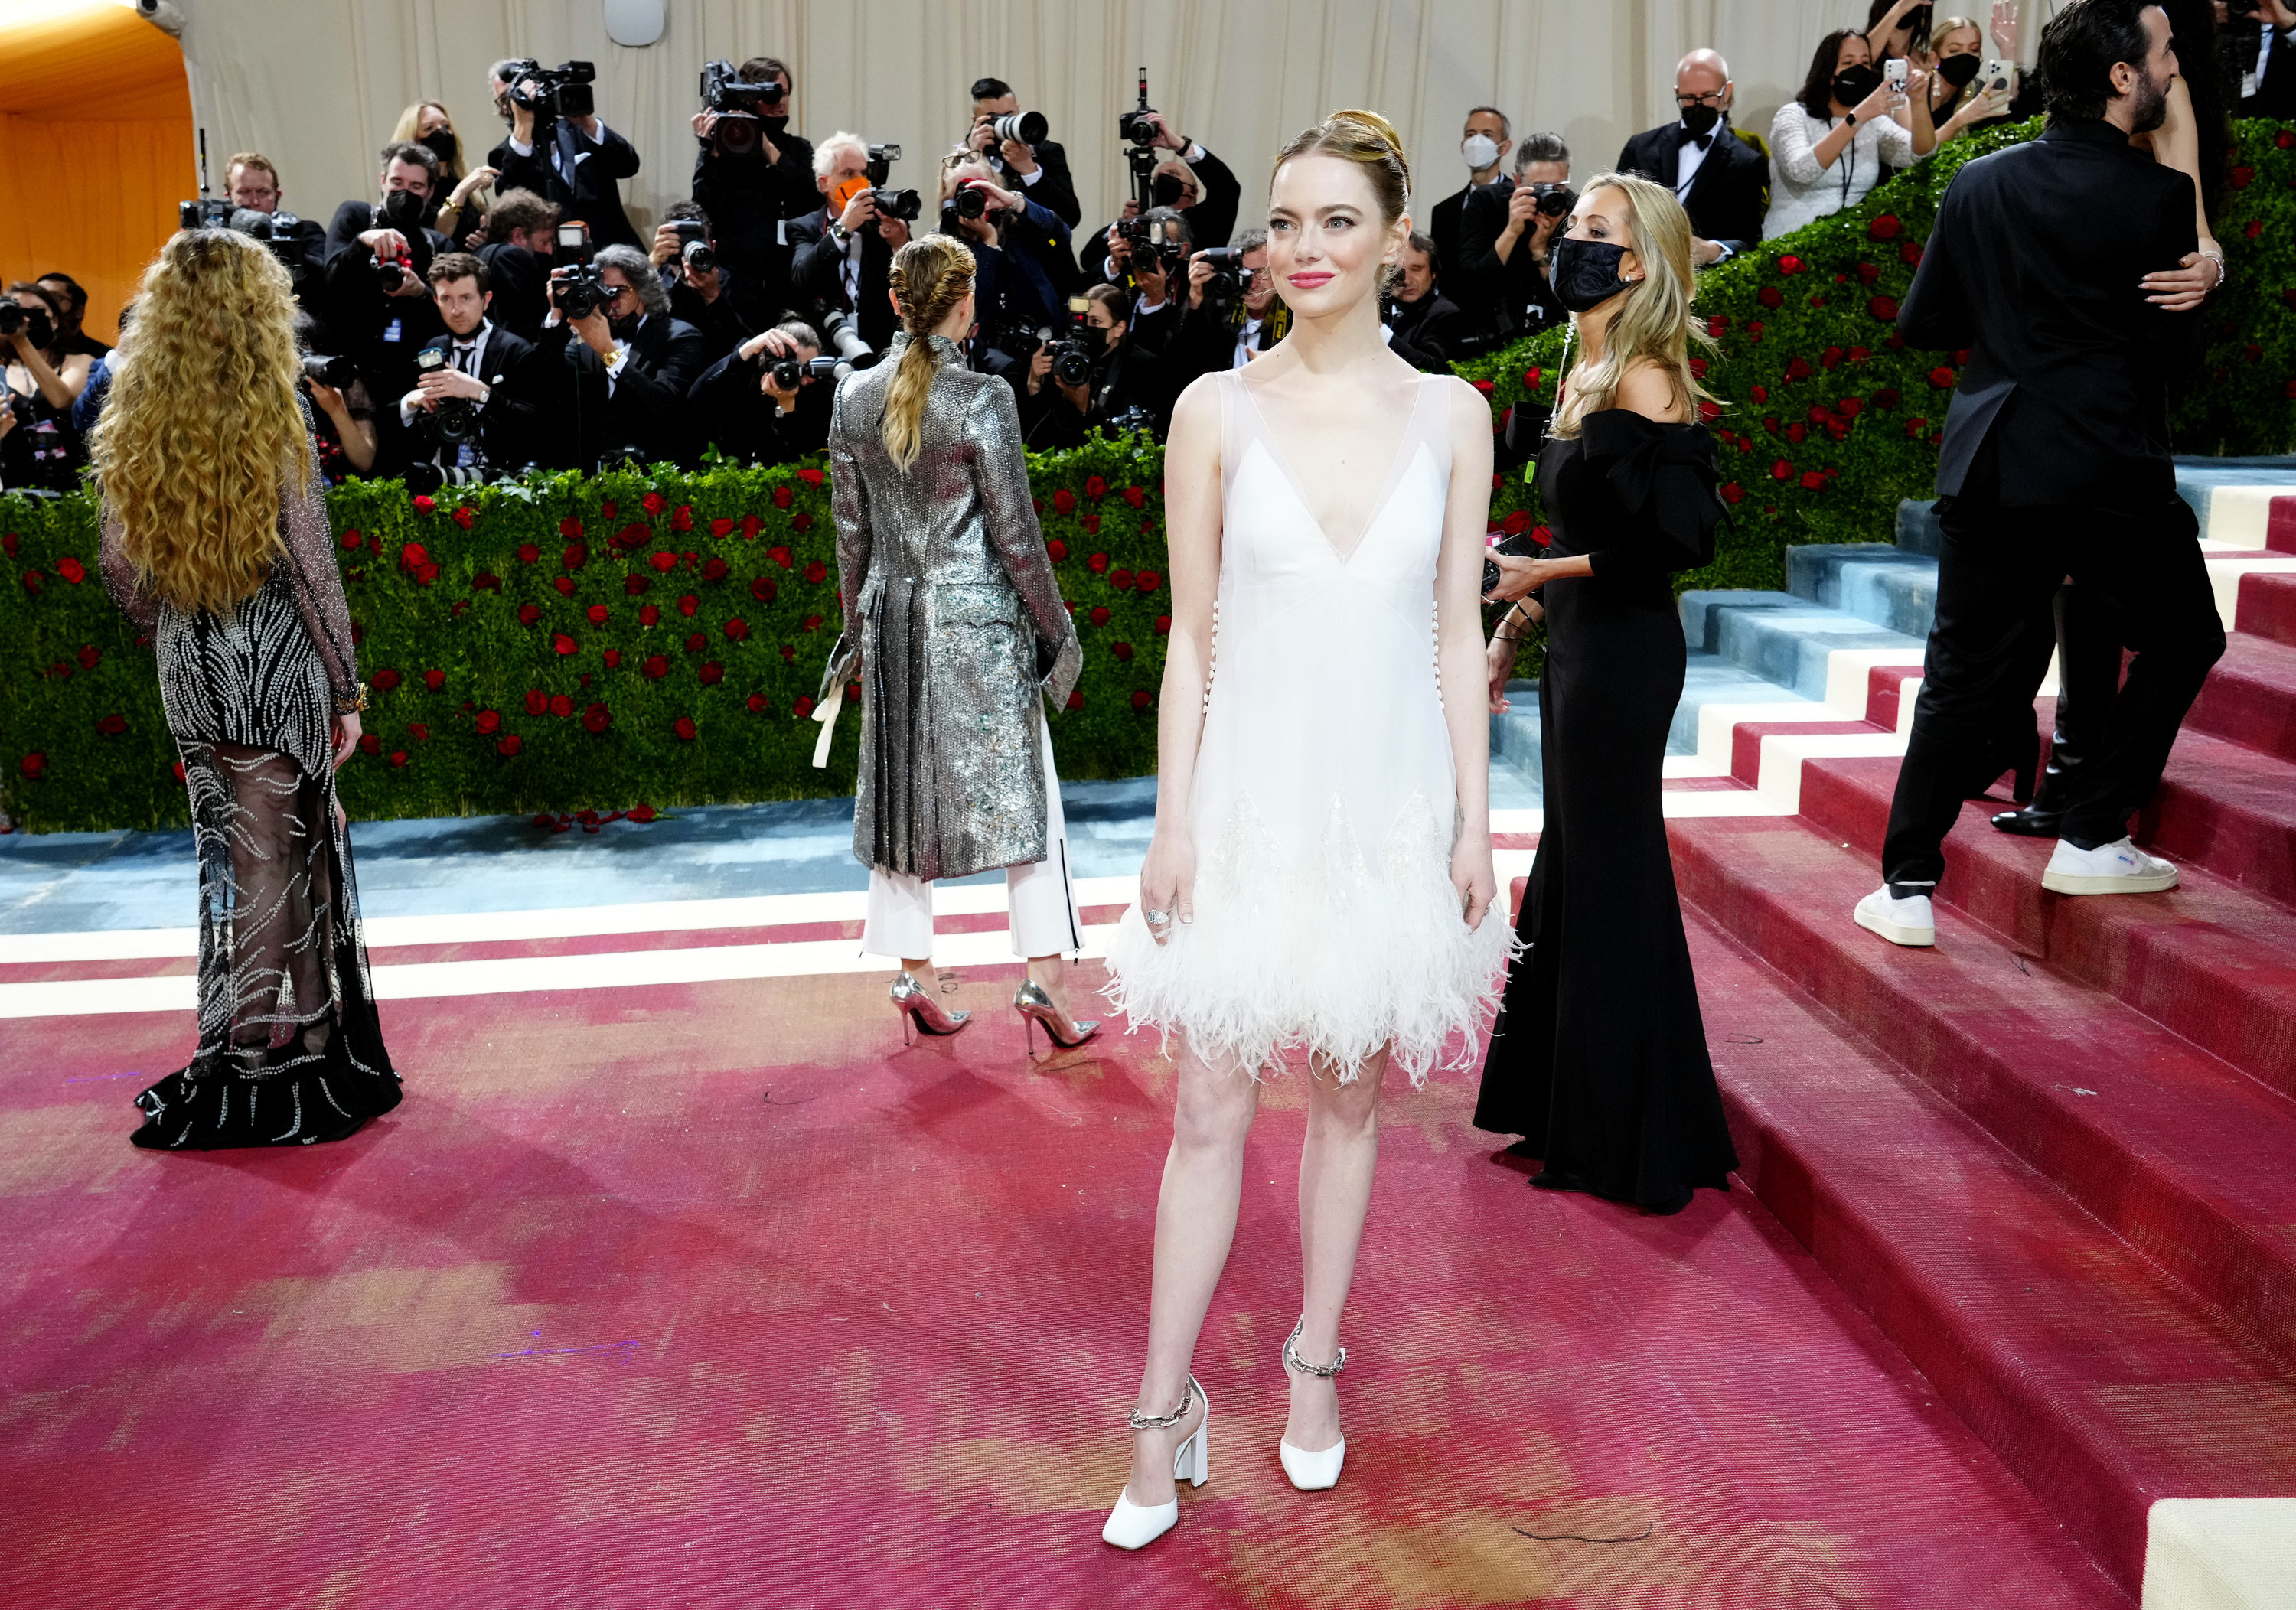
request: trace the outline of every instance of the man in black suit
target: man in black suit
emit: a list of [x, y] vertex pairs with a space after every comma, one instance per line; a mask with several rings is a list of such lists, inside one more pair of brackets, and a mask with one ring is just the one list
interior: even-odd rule
[[669, 314], [667, 291], [647, 257], [632, 246], [600, 248], [593, 259], [609, 298], [586, 317], [568, 322], [557, 311], [565, 268], [553, 275], [554, 320], [537, 342], [534, 363], [553, 376], [560, 401], [549, 423], [556, 464], [591, 472], [633, 452], [648, 462], [689, 462], [693, 452], [686, 397], [708, 362], [702, 334]]
[[821, 356], [821, 337], [808, 325], [794, 319], [753, 337], [701, 373], [688, 394], [696, 438], [743, 462], [768, 465], [787, 462], [825, 447], [836, 381], [829, 377], [802, 376], [794, 388], [777, 387], [771, 368], [778, 359], [809, 361]]
[[1943, 843], [1965, 798], [2012, 764], [1997, 738], [2037, 692], [2054, 637], [2050, 604], [2065, 576], [2098, 603], [2135, 658], [2111, 718], [2106, 747], [2075, 779], [2043, 886], [2063, 895], [2155, 892], [2175, 887], [2177, 869], [2133, 847], [2128, 823], [2156, 789], [2183, 717], [2226, 644], [2191, 510], [2177, 494], [2167, 428], [2167, 380], [2195, 321], [2163, 306], [2163, 279], [2196, 257], [2193, 183], [2129, 145], [2129, 136], [2160, 127], [2177, 63], [2166, 12], [2144, 0], [2083, 0], [2052, 20], [2040, 45], [2051, 120], [2042, 136], [1968, 164], [1953, 178], [1899, 321], [1909, 346], [1972, 352], [1948, 413], [1938, 479], [1943, 536], [1933, 632], [1882, 854], [1885, 885], [1857, 905], [1857, 921], [1898, 944], [1934, 944], [1931, 898], [1944, 869]]
[[1434, 373], [1447, 372], [1453, 349], [1464, 330], [1464, 317], [1457, 307], [1441, 295], [1438, 282], [1439, 255], [1432, 237], [1414, 230], [1398, 257], [1398, 273], [1384, 322], [1390, 333], [1390, 347], [1415, 366]]
[[790, 70], [779, 58], [760, 55], [742, 63], [739, 78], [747, 84], [771, 83], [782, 87], [782, 99], [761, 103], [754, 122], [758, 137], [754, 149], [731, 153], [722, 149], [716, 113], [697, 112], [692, 123], [701, 145], [693, 178], [692, 198], [716, 224], [720, 258], [733, 272], [733, 305], [750, 329], [761, 328], [789, 304], [791, 249], [785, 225], [813, 209], [819, 200], [813, 184], [814, 146], [789, 130]]
[[1468, 184], [1434, 205], [1425, 233], [1434, 241], [1437, 262], [1456, 267], [1459, 262], [1459, 228], [1464, 204], [1476, 191], [1496, 184], [1512, 184], [1505, 177], [1505, 160], [1513, 149], [1511, 124], [1505, 114], [1493, 106], [1477, 106], [1467, 114], [1463, 133], [1462, 155], [1470, 168]]
[[1017, 95], [1004, 80], [985, 76], [972, 86], [974, 121], [964, 143], [967, 148], [984, 154], [996, 169], [999, 184], [1048, 209], [1073, 230], [1081, 221], [1082, 211], [1063, 147], [1049, 138], [1034, 143], [997, 140], [991, 124], [995, 119], [1022, 111]]
[[[447, 366], [422, 372], [415, 386], [399, 398], [397, 412], [398, 432], [390, 457], [396, 463], [430, 462], [442, 469], [483, 467], [509, 470], [536, 462], [541, 457], [539, 404], [529, 364], [534, 344], [490, 320], [490, 272], [475, 255], [452, 251], [435, 257], [427, 279], [446, 332], [424, 347], [447, 355]], [[477, 428], [475, 435], [460, 442], [445, 441], [435, 426], [444, 406], [450, 416], [463, 411], [452, 401], [459, 398]]]
[[[2243, 70], [2237, 116], [2283, 120], [2296, 119], [2296, 10], [2284, 0], [2257, 0], [2252, 20], [2244, 20], [2243, 33], [2250, 25], [2255, 28], [2252, 58]], [[2250, 54], [2245, 38], [2242, 42], [2243, 57]]]
[[434, 257], [448, 249], [447, 238], [421, 223], [439, 178], [438, 159], [428, 148], [414, 143], [392, 143], [381, 151], [380, 201], [348, 200], [338, 206], [321, 251], [324, 279], [317, 298], [324, 319], [345, 355], [355, 357], [374, 397], [398, 396], [414, 383], [414, 353], [443, 330], [425, 282]]
[[1767, 164], [1762, 155], [1738, 137], [1728, 123], [1735, 93], [1726, 61], [1713, 50], [1702, 49], [1686, 55], [1677, 68], [1674, 95], [1681, 114], [1677, 122], [1635, 135], [1625, 146], [1617, 163], [1620, 171], [1636, 173], [1672, 188], [1688, 213], [1694, 233], [1693, 263], [1702, 268], [1743, 250], [1760, 240], [1765, 216]]
[[492, 300], [488, 315], [496, 323], [531, 342], [537, 338], [549, 312], [546, 285], [555, 243], [556, 206], [530, 191], [499, 192], [486, 216], [487, 241], [475, 254], [487, 267]]
[[641, 243], [623, 208], [617, 183], [639, 172], [640, 157], [627, 140], [606, 127], [594, 113], [578, 119], [550, 119], [538, 126], [534, 108], [519, 103], [514, 87], [509, 103], [512, 127], [509, 138], [490, 153], [489, 164], [497, 170], [496, 188], [528, 188], [559, 205], [563, 218], [587, 222], [594, 243], [636, 246]]
[[1485, 346], [1535, 333], [1568, 316], [1551, 288], [1546, 260], [1552, 241], [1563, 230], [1570, 205], [1568, 194], [1553, 187], [1568, 186], [1571, 169], [1569, 148], [1559, 134], [1539, 133], [1526, 136], [1517, 148], [1513, 179], [1470, 192], [1461, 212], [1460, 256], [1448, 294], [1468, 316], [1468, 336]]
[[884, 352], [899, 326], [888, 296], [891, 257], [912, 236], [906, 221], [879, 216], [867, 175], [867, 145], [859, 136], [840, 130], [823, 142], [815, 152], [816, 184], [824, 205], [787, 225], [793, 251], [791, 274], [794, 300], [817, 331], [832, 314], [844, 313], [855, 320], [862, 339], [874, 351]]

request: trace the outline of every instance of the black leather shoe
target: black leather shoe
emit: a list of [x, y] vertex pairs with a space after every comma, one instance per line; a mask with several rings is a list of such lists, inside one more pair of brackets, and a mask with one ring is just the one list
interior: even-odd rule
[[2062, 814], [2061, 811], [2042, 809], [2036, 805], [2028, 805], [2022, 808], [1997, 813], [1990, 819], [1992, 826], [2004, 832], [2022, 836], [2052, 838], [2059, 838]]

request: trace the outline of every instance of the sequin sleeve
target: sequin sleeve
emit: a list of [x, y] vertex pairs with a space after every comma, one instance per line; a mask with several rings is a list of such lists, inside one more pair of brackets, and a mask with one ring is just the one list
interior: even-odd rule
[[1000, 382], [981, 386], [966, 420], [973, 450], [974, 472], [990, 543], [1035, 625], [1039, 642], [1038, 670], [1055, 705], [1065, 701], [1081, 668], [1081, 653], [1074, 625], [1062, 598], [1034, 509], [1016, 402], [1011, 386]]
[[[283, 558], [288, 566], [294, 605], [326, 670], [338, 714], [357, 708], [359, 681], [352, 630], [324, 497], [324, 484], [316, 472], [303, 487], [283, 489]], [[314, 445], [313, 463], [317, 464], [317, 450]]]
[[107, 504], [102, 510], [99, 549], [99, 566], [110, 593], [126, 615], [143, 631], [148, 633], [157, 625], [157, 601], [144, 587], [134, 562], [126, 552], [124, 524]]
[[836, 552], [845, 630], [852, 641], [858, 643], [861, 617], [861, 595], [869, 573], [873, 546], [866, 491], [857, 454], [848, 438], [844, 411], [844, 388], [841, 384], [832, 411], [828, 437], [832, 518], [836, 533]]

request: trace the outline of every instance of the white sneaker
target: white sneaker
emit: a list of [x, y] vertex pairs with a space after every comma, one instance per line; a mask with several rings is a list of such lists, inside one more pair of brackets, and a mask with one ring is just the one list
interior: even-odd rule
[[2044, 888], [2062, 895], [2079, 895], [2165, 892], [2177, 887], [2180, 874], [2173, 863], [2139, 851], [2127, 837], [2116, 842], [2084, 851], [2064, 838], [2058, 840], [2042, 879]]
[[1936, 942], [1931, 898], [1923, 895], [1901, 899], [1892, 898], [1886, 884], [1859, 902], [1853, 914], [1858, 925], [1900, 946], [1931, 947]]

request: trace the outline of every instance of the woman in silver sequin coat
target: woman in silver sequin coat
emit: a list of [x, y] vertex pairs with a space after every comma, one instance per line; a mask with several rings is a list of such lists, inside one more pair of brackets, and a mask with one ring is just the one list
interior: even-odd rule
[[92, 445], [105, 503], [100, 563], [113, 596], [155, 645], [166, 723], [179, 748], [199, 866], [198, 1048], [190, 1064], [135, 1098], [146, 1121], [132, 1138], [138, 1147], [193, 1149], [304, 1144], [344, 1138], [400, 1101], [400, 1084], [380, 1035], [334, 770], [356, 750], [364, 696], [306, 408], [299, 400], [292, 285], [263, 244], [225, 230], [193, 230], [174, 235], [141, 283], [136, 325], [113, 362], [113, 383]]
[[973, 257], [955, 240], [931, 235], [905, 245], [891, 267], [891, 294], [904, 325], [885, 362], [840, 384], [829, 439], [845, 628], [824, 681], [824, 703], [836, 700], [857, 670], [865, 687], [855, 854], [872, 869], [864, 951], [901, 960], [890, 993], [906, 1027], [955, 1034], [971, 1014], [943, 1009], [931, 958], [933, 881], [1005, 868], [1013, 946], [1029, 970], [1014, 1002], [1030, 1033], [1040, 1024], [1059, 1047], [1081, 1043], [1098, 1026], [1076, 1023], [1067, 1009], [1064, 954], [1082, 944], [1044, 700], [1065, 701], [1080, 667], [1080, 652], [1033, 510], [1015, 399], [1004, 380], [968, 371], [956, 343], [973, 325]]

